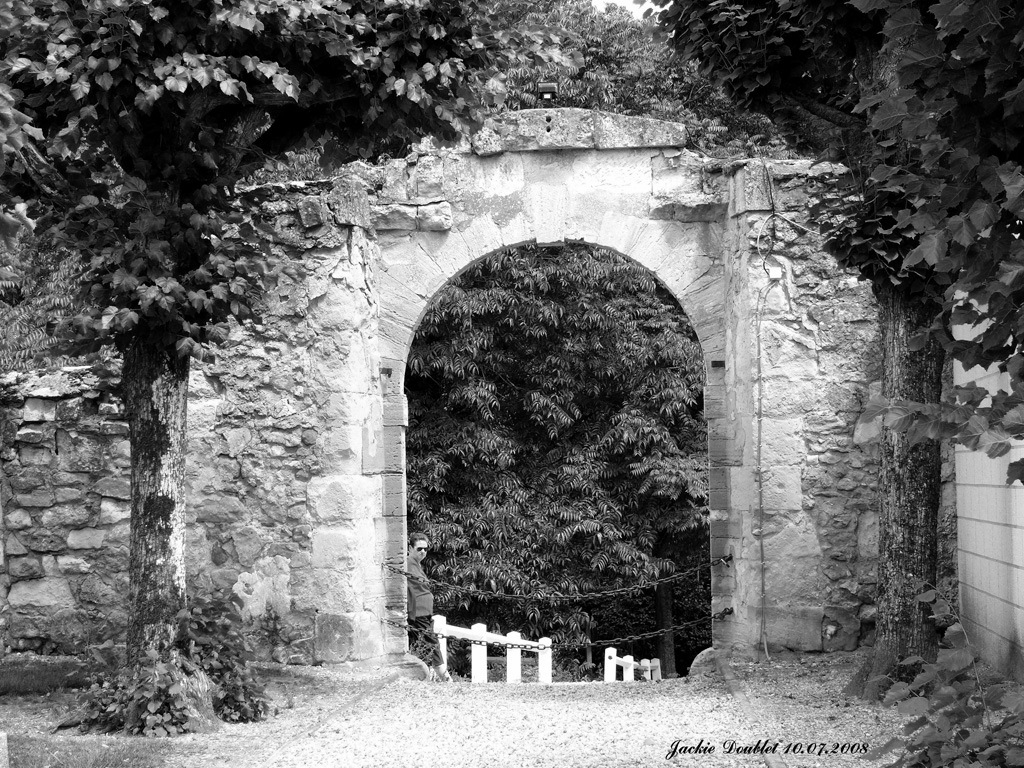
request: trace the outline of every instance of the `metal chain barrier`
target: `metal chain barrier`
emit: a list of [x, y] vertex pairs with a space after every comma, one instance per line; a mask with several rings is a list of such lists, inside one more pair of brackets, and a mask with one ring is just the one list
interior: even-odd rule
[[[662, 629], [607, 640], [570, 642], [552, 642], [552, 648], [579, 648], [589, 645], [616, 646], [641, 640], [681, 631], [710, 620], [719, 620], [733, 613], [733, 609], [729, 607], [716, 613], [682, 624]], [[407, 631], [411, 628], [407, 623], [397, 622], [384, 617], [377, 616], [381, 621], [394, 627]], [[444, 633], [438, 633], [431, 630], [419, 630], [421, 634], [430, 634], [440, 638], [459, 641], [465, 638], [455, 638]], [[517, 648], [525, 650], [535, 650], [536, 647], [513, 643], [501, 643], [505, 648]], [[470, 644], [487, 645], [486, 641], [468, 640]]]
[[[652, 581], [615, 589], [585, 593], [563, 594], [558, 592], [530, 595], [490, 592], [475, 587], [467, 587], [428, 578], [425, 580], [432, 586], [441, 587], [482, 599], [494, 598], [522, 602], [579, 602], [590, 599], [629, 594], [653, 587], [663, 583], [669, 583], [689, 577], [707, 567], [731, 562], [732, 554], [712, 560], [707, 564]], [[396, 574], [408, 577], [413, 575], [389, 562], [384, 562], [382, 567]]]

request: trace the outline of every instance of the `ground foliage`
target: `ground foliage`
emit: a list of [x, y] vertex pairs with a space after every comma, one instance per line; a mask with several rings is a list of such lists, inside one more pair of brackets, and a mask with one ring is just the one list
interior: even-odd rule
[[[703, 367], [699, 343], [681, 311], [643, 268], [611, 252], [571, 244], [563, 248], [524, 247], [495, 254], [479, 262], [442, 289], [425, 314], [410, 353], [406, 383], [410, 404], [408, 459], [410, 529], [423, 530], [431, 539], [430, 569], [436, 579], [482, 590], [480, 598], [438, 588], [438, 602], [465, 610], [474, 620], [572, 641], [591, 633], [599, 608], [576, 603], [553, 604], [539, 596], [554, 590], [569, 595], [608, 589], [675, 572], [682, 536], [695, 529], [706, 530], [706, 427], [702, 414]], [[524, 602], [489, 600], [486, 592], [537, 597]]]
[[936, 623], [948, 625], [937, 660], [930, 662], [912, 656], [902, 662], [906, 666], [922, 665], [921, 671], [909, 682], [896, 681], [887, 693], [884, 703], [898, 707], [899, 712], [909, 718], [902, 735], [876, 747], [867, 757], [877, 758], [896, 751], [897, 757], [889, 766], [1024, 766], [1024, 697], [1019, 686], [984, 679], [978, 665], [979, 656], [946, 597], [929, 585], [922, 584], [918, 600], [929, 608]]
[[225, 722], [251, 722], [265, 719], [270, 703], [250, 664], [252, 653], [242, 632], [241, 614], [235, 601], [220, 594], [197, 593], [190, 595], [189, 606], [176, 617], [180, 627], [177, 645], [169, 655], [151, 648], [134, 668], [117, 673], [101, 675], [80, 697], [82, 708], [73, 720], [84, 731], [115, 732], [149, 736], [168, 736], [208, 727], [206, 709], [212, 704], [212, 713]]

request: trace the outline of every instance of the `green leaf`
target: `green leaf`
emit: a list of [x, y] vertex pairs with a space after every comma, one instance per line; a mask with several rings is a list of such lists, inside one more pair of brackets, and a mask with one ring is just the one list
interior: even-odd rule
[[898, 710], [901, 714], [909, 716], [919, 716], [929, 711], [931, 705], [927, 697], [912, 697], [899, 702], [898, 706]]

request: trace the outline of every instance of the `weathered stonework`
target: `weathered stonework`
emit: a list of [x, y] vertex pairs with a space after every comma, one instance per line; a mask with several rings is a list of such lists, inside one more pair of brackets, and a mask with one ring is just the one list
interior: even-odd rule
[[[282, 276], [269, 293], [260, 322], [236, 328], [215, 361], [194, 365], [190, 384], [187, 569], [192, 578], [236, 591], [264, 652], [284, 661], [337, 663], [402, 654], [407, 638], [380, 618], [404, 619], [405, 581], [382, 568], [386, 558], [403, 558], [405, 550], [405, 361], [419, 319], [439, 287], [476, 259], [517, 244], [582, 241], [616, 250], [650, 269], [682, 304], [700, 338], [706, 359], [713, 556], [733, 554], [733, 563], [713, 570], [713, 610], [734, 609], [714, 630], [715, 645], [748, 654], [759, 646], [829, 651], [872, 641], [877, 541], [873, 456], [853, 441], [854, 423], [878, 374], [874, 314], [869, 290], [825, 256], [806, 216], [822, 168], [807, 161], [721, 163], [687, 152], [683, 126], [574, 110], [539, 110], [509, 115], [457, 148], [440, 148], [427, 141], [411, 156], [376, 166], [356, 165], [345, 180], [268, 185], [247, 191], [243, 197], [269, 224], [265, 235], [274, 248], [304, 270], [303, 278]], [[128, 520], [128, 446], [115, 387], [90, 372], [71, 372], [61, 377], [16, 377], [14, 398], [2, 409], [0, 499], [0, 644], [22, 649], [72, 649], [123, 630]]]

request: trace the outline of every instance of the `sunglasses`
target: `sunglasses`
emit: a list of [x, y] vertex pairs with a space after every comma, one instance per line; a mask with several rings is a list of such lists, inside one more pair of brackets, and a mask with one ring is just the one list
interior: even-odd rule
[[428, 551], [428, 547], [415, 547], [415, 550], [424, 552]]

